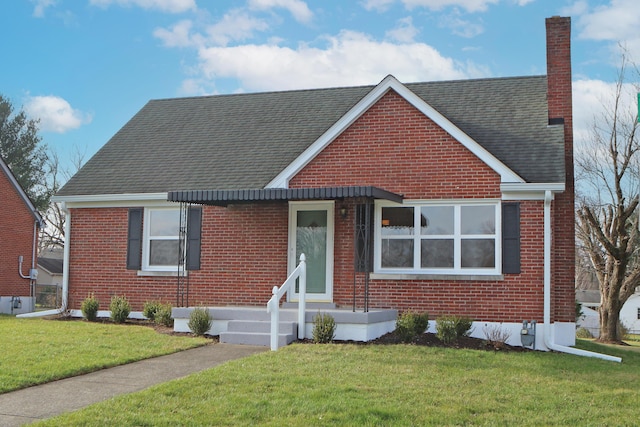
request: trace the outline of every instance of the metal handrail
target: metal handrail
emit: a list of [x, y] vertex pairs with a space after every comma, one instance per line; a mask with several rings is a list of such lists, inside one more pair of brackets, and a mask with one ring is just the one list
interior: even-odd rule
[[299, 278], [299, 291], [298, 314], [298, 339], [304, 339], [305, 333], [305, 314], [306, 304], [305, 300], [306, 290], [306, 258], [304, 254], [301, 254], [299, 264], [280, 287], [274, 286], [272, 290], [272, 296], [267, 304], [267, 312], [271, 314], [271, 327], [270, 346], [272, 351], [278, 350], [279, 320], [279, 302], [281, 298], [291, 287], [295, 285], [295, 281]]

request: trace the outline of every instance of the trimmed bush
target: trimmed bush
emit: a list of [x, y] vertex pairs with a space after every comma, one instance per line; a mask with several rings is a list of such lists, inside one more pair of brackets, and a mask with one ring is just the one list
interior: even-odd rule
[[172, 308], [171, 304], [161, 304], [158, 308], [155, 314], [155, 320], [154, 320], [156, 324], [161, 325], [168, 327], [173, 327], [174, 320], [172, 317]]
[[583, 327], [581, 327], [576, 330], [576, 336], [577, 338], [588, 339], [593, 338], [593, 336], [591, 332], [587, 329]]
[[336, 325], [335, 320], [330, 314], [326, 313], [319, 313], [314, 317], [313, 322], [314, 325], [312, 334], [314, 343], [328, 343], [332, 342], [335, 336]]
[[211, 328], [213, 320], [209, 312], [206, 308], [202, 308], [198, 307], [193, 310], [190, 315], [188, 325], [190, 329], [195, 335], [200, 336], [205, 335]]
[[443, 342], [447, 344], [451, 343], [464, 336], [468, 336], [471, 332], [472, 320], [466, 317], [454, 316], [442, 316], [436, 320], [436, 336]]
[[150, 320], [153, 321], [155, 320], [156, 314], [162, 305], [162, 303], [158, 301], [148, 301], [144, 303], [143, 308], [143, 315]]
[[131, 306], [126, 297], [122, 296], [113, 296], [111, 300], [110, 305], [111, 319], [116, 323], [124, 323], [128, 317], [131, 311]]
[[95, 298], [93, 292], [81, 303], [81, 310], [84, 318], [89, 321], [94, 321], [97, 319], [97, 315], [99, 308], [99, 301]]
[[427, 312], [420, 314], [410, 310], [406, 310], [400, 314], [396, 322], [396, 331], [402, 342], [411, 342], [418, 336], [424, 333], [428, 326], [429, 317]]

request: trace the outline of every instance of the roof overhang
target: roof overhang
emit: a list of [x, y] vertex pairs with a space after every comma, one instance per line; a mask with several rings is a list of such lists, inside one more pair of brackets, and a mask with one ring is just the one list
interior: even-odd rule
[[197, 204], [220, 206], [227, 206], [232, 204], [273, 202], [280, 201], [321, 200], [331, 200], [351, 198], [363, 198], [382, 199], [402, 203], [403, 196], [386, 190], [371, 186], [344, 186], [342, 187], [302, 188], [276, 188], [232, 190], [194, 190], [172, 191], [167, 194], [167, 200], [173, 202], [181, 202]]

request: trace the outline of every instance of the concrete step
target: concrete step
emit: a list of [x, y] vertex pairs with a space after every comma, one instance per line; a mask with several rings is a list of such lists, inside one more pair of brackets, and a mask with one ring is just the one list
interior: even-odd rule
[[[219, 339], [221, 343], [239, 344], [244, 345], [270, 346], [270, 333], [242, 332], [232, 332], [229, 331], [225, 332], [220, 332]], [[298, 338], [293, 334], [280, 334], [278, 337], [278, 347], [282, 347], [287, 345], [296, 340]]]
[[[234, 320], [229, 320], [227, 330], [230, 332], [245, 332], [266, 333], [270, 333], [271, 329], [271, 322], [269, 321]], [[297, 335], [297, 323], [293, 322], [281, 322], [279, 324], [279, 330], [280, 334], [290, 334]]]

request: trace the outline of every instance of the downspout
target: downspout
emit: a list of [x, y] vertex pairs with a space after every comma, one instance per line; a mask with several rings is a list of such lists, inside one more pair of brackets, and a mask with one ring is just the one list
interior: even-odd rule
[[71, 216], [70, 212], [66, 207], [66, 205], [63, 201], [62, 206], [62, 210], [65, 214], [65, 242], [64, 247], [63, 270], [62, 293], [62, 298], [61, 305], [59, 308], [51, 310], [36, 312], [22, 314], [15, 316], [20, 318], [35, 317], [40, 317], [64, 313], [67, 309], [68, 301], [68, 291], [69, 269], [69, 262], [71, 227]]
[[551, 319], [551, 222], [551, 203], [553, 196], [551, 190], [545, 191], [544, 208], [544, 305], [544, 342], [547, 348], [551, 350], [581, 356], [597, 358], [609, 361], [617, 362], [621, 362], [622, 358], [584, 350], [557, 344], [552, 340]]

